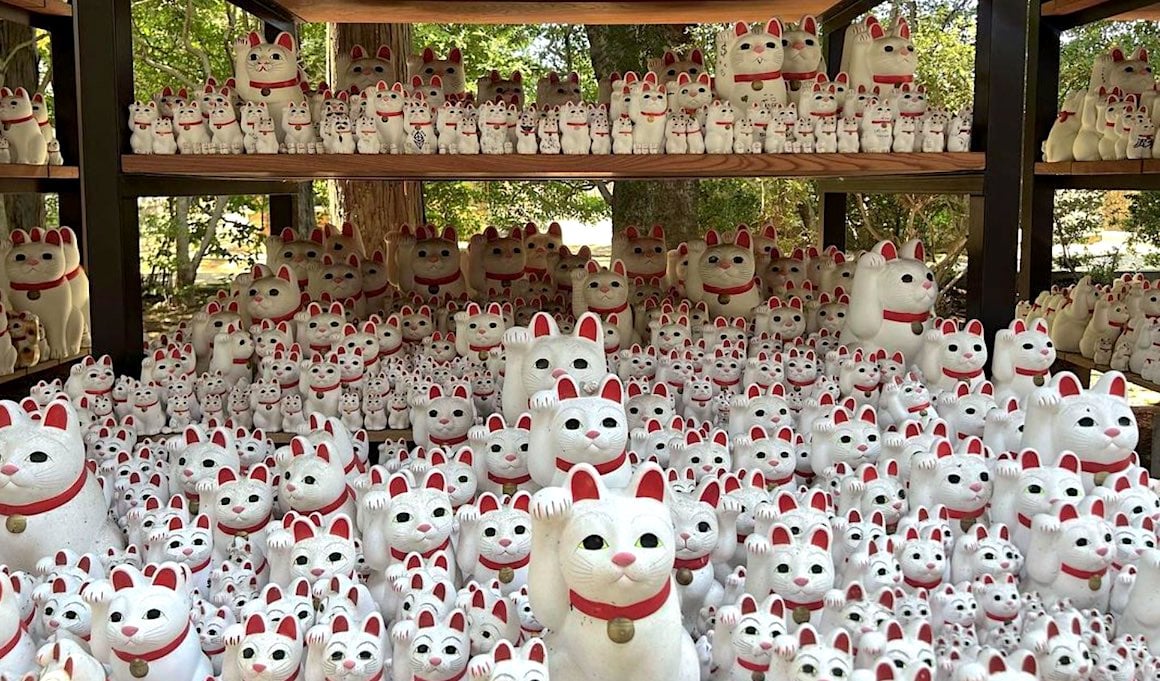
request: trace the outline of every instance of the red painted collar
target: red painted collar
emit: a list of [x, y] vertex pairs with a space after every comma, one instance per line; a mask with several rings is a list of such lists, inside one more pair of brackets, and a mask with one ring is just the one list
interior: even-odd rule
[[930, 318], [930, 311], [926, 311], [919, 313], [912, 313], [888, 310], [883, 310], [883, 318], [890, 321], [911, 323], [916, 322], [924, 322]]
[[731, 381], [726, 381], [715, 378], [712, 378], [712, 382], [719, 387], [732, 387], [737, 386], [740, 382], [740, 378], [735, 379]]
[[86, 483], [88, 476], [87, 466], [82, 466], [81, 473], [74, 483], [57, 495], [43, 500], [26, 504], [0, 504], [0, 516], [34, 516], [54, 510], [68, 503], [80, 493]]
[[69, 272], [65, 274], [65, 278], [70, 281], [74, 280], [83, 271], [79, 265]]
[[[450, 543], [450, 537], [448, 537], [440, 545], [419, 554], [425, 559], [429, 559], [436, 553], [447, 549]], [[390, 553], [393, 558], [400, 561], [405, 560], [408, 552], [404, 552], [392, 547], [390, 549]]]
[[1030, 369], [1016, 366], [1015, 369], [1016, 374], [1026, 376], [1040, 376], [1045, 375], [1050, 371], [1050, 367], [1039, 370], [1035, 369]]
[[489, 569], [498, 571], [505, 568], [518, 569], [527, 566], [530, 561], [530, 551], [529, 554], [521, 558], [509, 563], [502, 563], [490, 559], [482, 555], [477, 556], [480, 564]]
[[474, 345], [469, 343], [468, 347], [471, 351], [476, 352], [486, 352], [501, 345], [499, 343], [491, 345], [486, 346]]
[[356, 457], [352, 457], [351, 462], [344, 467], [344, 472], [349, 474], [358, 469], [359, 473], [365, 472], [365, 463]]
[[340, 509], [347, 499], [351, 494], [351, 490], [348, 486], [344, 486], [342, 493], [334, 500], [322, 507], [314, 509], [310, 509], [306, 511], [307, 514], [312, 513], [318, 513], [325, 516]]
[[813, 386], [817, 381], [817, 377], [811, 380], [807, 381], [798, 381], [787, 377], [786, 380], [791, 385], [798, 388], [801, 388]]
[[762, 673], [766, 672], [770, 669], [771, 663], [759, 663], [747, 660], [739, 656], [736, 659], [737, 664], [748, 671]]
[[801, 607], [803, 607], [812, 612], [821, 609], [824, 605], [824, 601], [820, 600], [808, 602], [796, 602], [784, 598], [786, 606], [792, 610]]
[[500, 281], [514, 281], [523, 277], [523, 272], [509, 273], [503, 273], [485, 272], [485, 278]]
[[189, 632], [190, 626], [189, 622], [187, 621], [182, 631], [171, 641], [163, 647], [144, 653], [135, 653], [123, 651], [113, 648], [112, 650], [116, 657], [122, 661], [131, 663], [137, 660], [148, 662], [152, 662], [163, 658], [170, 654], [177, 649], [184, 640]]
[[232, 362], [236, 365], [247, 365], [249, 362], [249, 358], [233, 358]]
[[271, 516], [269, 512], [264, 518], [251, 526], [236, 528], [228, 526], [219, 522], [217, 527], [223, 533], [230, 536], [236, 536], [240, 534], [244, 534], [249, 535], [260, 531], [266, 527], [270, 520]]
[[380, 288], [362, 292], [366, 298], [371, 298], [379, 296], [384, 294], [391, 287], [389, 282], [380, 287]]
[[216, 122], [213, 123], [214, 128], [220, 130], [226, 127], [237, 122], [236, 119], [232, 119], [225, 122], [220, 123]]
[[1001, 622], [1010, 622], [1016, 619], [1020, 613], [1017, 612], [1010, 615], [998, 615], [984, 610], [986, 617], [990, 620]]
[[644, 600], [629, 605], [621, 606], [589, 600], [583, 597], [574, 591], [569, 590], [569, 600], [573, 608], [590, 617], [603, 620], [612, 620], [618, 618], [624, 618], [634, 621], [648, 617], [657, 612], [667, 601], [672, 589], [670, 578], [656, 594]]
[[688, 559], [676, 558], [674, 562], [674, 568], [695, 570], [703, 568], [709, 563], [711, 556], [710, 552], [705, 554], [705, 555], [695, 558]]
[[341, 385], [341, 381], [330, 386], [318, 387], [311, 386], [310, 389], [311, 392], [324, 393], [332, 391], [338, 389]]
[[104, 390], [90, 390], [86, 389], [84, 392], [89, 395], [99, 396], [108, 394], [112, 392], [112, 388], [108, 388]]
[[930, 408], [931, 404], [928, 402], [912, 406], [908, 408], [908, 413], [917, 413], [925, 410]]
[[775, 71], [747, 74], [736, 74], [732, 77], [735, 83], [764, 81], [773, 80], [777, 80], [782, 78], [782, 72], [779, 70]]
[[983, 369], [981, 368], [971, 371], [964, 372], [943, 368], [942, 371], [945, 376], [959, 380], [973, 379], [983, 375]]
[[513, 484], [517, 485], [526, 483], [530, 481], [531, 477], [530, 473], [521, 476], [510, 478], [501, 477], [489, 471], [487, 474], [488, 480], [495, 483], [503, 485], [508, 484]]
[[30, 114], [30, 115], [16, 119], [5, 119], [1, 121], [5, 126], [8, 126], [29, 121], [34, 119], [34, 115]]
[[786, 80], [793, 81], [815, 80], [818, 73], [817, 70], [804, 72], [783, 72], [783, 76]]
[[872, 77], [873, 83], [898, 85], [906, 83], [910, 83], [914, 80], [913, 75], [876, 75]]
[[1100, 569], [1092, 571], [1085, 570], [1069, 565], [1065, 563], [1061, 563], [1061, 571], [1066, 574], [1079, 579], [1089, 579], [1093, 577], [1101, 577], [1105, 575], [1108, 569], [1106, 566]]
[[9, 285], [12, 290], [21, 291], [45, 291], [56, 287], [62, 284], [66, 281], [66, 276], [62, 276], [46, 282], [32, 283], [28, 283], [10, 282]]
[[604, 308], [592, 306], [589, 306], [589, 311], [602, 315], [618, 313], [624, 312], [628, 306], [627, 302], [626, 302], [618, 306], [610, 308]]
[[904, 575], [904, 583], [914, 588], [923, 588], [931, 591], [939, 586], [944, 581], [941, 577], [929, 582], [923, 582], [913, 578]]
[[732, 287], [719, 287], [704, 283], [703, 288], [706, 292], [722, 295], [736, 295], [745, 293], [753, 289], [756, 283], [755, 279], [750, 281], [743, 285]]
[[460, 271], [457, 271], [444, 277], [436, 278], [428, 278], [417, 276], [419, 275], [414, 276], [414, 281], [425, 286], [437, 286], [452, 283], [460, 279], [462, 275]]
[[281, 81], [268, 82], [249, 80], [249, 87], [260, 89], [270, 89], [292, 87], [299, 85], [299, 79], [296, 75], [294, 78]]
[[973, 519], [977, 518], [982, 515], [987, 506], [985, 504], [976, 509], [964, 510], [946, 507], [947, 514], [950, 519], [959, 520], [966, 518]]
[[277, 317], [273, 317], [265, 318], [274, 323], [287, 322], [293, 319], [298, 310], [296, 309], [286, 314]]
[[376, 114], [385, 122], [390, 118], [403, 116], [403, 111], [399, 111], [395, 112], [384, 112], [376, 111]]
[[17, 645], [23, 636], [26, 630], [26, 626], [22, 623], [17, 628], [11, 639], [0, 648], [0, 659], [2, 659], [10, 653]]
[[1118, 461], [1106, 464], [1097, 462], [1081, 461], [1081, 470], [1085, 473], [1113, 473], [1122, 471], [1132, 465], [1133, 457], [1130, 453], [1127, 457]]
[[853, 387], [857, 390], [864, 393], [869, 394], [877, 391], [879, 387], [878, 384], [872, 384], [868, 386], [864, 385], [859, 385], [855, 384]]
[[454, 438], [446, 439], [439, 438], [433, 435], [428, 435], [428, 437], [432, 443], [442, 446], [448, 446], [461, 444], [467, 441], [467, 434], [462, 435]]
[[[608, 461], [595, 465], [596, 471], [603, 476], [613, 472], [621, 467], [625, 462], [627, 457], [626, 452], [622, 451], [618, 456]], [[571, 470], [576, 464], [557, 456], [555, 462], [557, 470], [565, 473]]]
[[1026, 528], [1031, 529], [1032, 527], [1032, 519], [1025, 515], [1020, 513], [1017, 516], [1019, 523]]

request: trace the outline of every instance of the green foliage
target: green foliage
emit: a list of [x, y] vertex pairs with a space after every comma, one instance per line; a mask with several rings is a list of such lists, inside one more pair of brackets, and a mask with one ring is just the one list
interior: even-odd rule
[[698, 206], [698, 221], [703, 230], [713, 229], [724, 230], [735, 228], [739, 224], [757, 225], [772, 224], [777, 228], [781, 245], [790, 248], [814, 241], [818, 228], [813, 216], [817, 213], [817, 195], [811, 182], [802, 180], [732, 179], [718, 179], [700, 181], [700, 200]]
[[1056, 193], [1054, 216], [1054, 239], [1061, 247], [1060, 255], [1054, 259], [1054, 266], [1061, 270], [1071, 272], [1084, 271], [1091, 267], [1096, 260], [1095, 256], [1081, 252], [1080, 247], [1096, 238], [1103, 225], [1099, 209], [1102, 202], [1102, 192], [1083, 190], [1061, 190]]
[[437, 182], [424, 184], [424, 194], [427, 220], [436, 224], [455, 226], [462, 238], [480, 232], [488, 226], [495, 226], [503, 230], [530, 222], [543, 224], [556, 220], [574, 220], [587, 223], [597, 222], [610, 216], [608, 206], [590, 183], [573, 182]]
[[1137, 47], [1146, 47], [1152, 55], [1160, 54], [1160, 33], [1156, 29], [1156, 22], [1119, 22], [1103, 21], [1066, 31], [1061, 38], [1060, 102], [1069, 90], [1087, 89], [1090, 82], [1094, 56], [1116, 45], [1130, 51]]
[[[211, 197], [197, 197], [190, 200], [187, 225], [188, 237], [183, 236], [176, 199], [143, 199], [140, 204], [141, 256], [142, 274], [157, 273], [176, 274], [182, 264], [178, 255], [178, 243], [187, 237], [189, 246], [187, 258], [194, 258], [210, 230], [215, 199]], [[205, 247], [204, 258], [223, 260], [236, 266], [247, 266], [259, 260], [264, 253], [265, 237], [261, 230], [254, 227], [253, 221], [268, 211], [268, 201], [264, 196], [252, 197], [237, 196], [227, 199], [221, 219], [215, 228], [215, 235]]]
[[[1145, 191], [1131, 194], [1128, 200], [1128, 223], [1132, 232], [1132, 240], [1154, 247], [1160, 247], [1160, 192], [1154, 191]], [[1154, 267], [1160, 266], [1160, 253], [1152, 252], [1145, 255], [1145, 262]]]

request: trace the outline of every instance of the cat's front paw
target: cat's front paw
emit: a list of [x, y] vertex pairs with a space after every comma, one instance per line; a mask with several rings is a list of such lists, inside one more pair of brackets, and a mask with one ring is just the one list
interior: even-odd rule
[[774, 643], [774, 652], [781, 657], [787, 659], [791, 659], [796, 656], [798, 648], [798, 641], [796, 637], [791, 635], [784, 634], [776, 637]]
[[845, 607], [847, 601], [843, 592], [838, 589], [832, 589], [826, 592], [823, 599], [826, 607], [837, 609]]
[[289, 532], [283, 531], [277, 531], [268, 535], [267, 540], [267, 548], [273, 551], [288, 551], [293, 544], [293, 537]]
[[741, 616], [740, 610], [735, 606], [723, 606], [718, 610], [717, 617], [718, 622], [728, 627], [735, 627], [739, 621]]
[[997, 461], [995, 470], [998, 477], [1011, 481], [1018, 479], [1022, 473], [1022, 468], [1018, 462], [1008, 459]]
[[82, 587], [81, 595], [83, 600], [91, 605], [107, 604], [114, 597], [114, 590], [111, 583], [107, 580], [99, 580], [90, 583], [86, 586]]
[[530, 330], [524, 327], [515, 327], [504, 331], [503, 342], [506, 347], [513, 348], [524, 348], [531, 344], [533, 338]]
[[700, 239], [693, 239], [686, 243], [690, 254], [697, 255], [703, 254], [707, 248], [706, 243]]
[[1061, 398], [1058, 393], [1052, 390], [1042, 389], [1035, 392], [1032, 396], [1032, 401], [1036, 406], [1053, 409], [1057, 408], [1061, 403]]
[[725, 496], [720, 499], [718, 510], [718, 514], [723, 517], [727, 517], [733, 519], [737, 518], [741, 514], [743, 507], [740, 501], [732, 497]]
[[874, 252], [867, 252], [859, 260], [858, 266], [876, 270], [884, 268], [887, 262], [884, 256]]
[[739, 567], [726, 577], [725, 584], [727, 590], [731, 592], [737, 591], [738, 592], [743, 589], [746, 581], [746, 575], [744, 567]]
[[559, 405], [559, 400], [556, 394], [552, 389], [536, 392], [529, 401], [529, 407], [533, 413], [542, 414], [547, 414], [554, 413], [557, 409]]
[[912, 463], [913, 467], [919, 470], [928, 471], [934, 470], [937, 466], [937, 456], [932, 454], [924, 453], [916, 456]]
[[1137, 574], [1135, 566], [1128, 566], [1118, 574], [1116, 580], [1117, 584], [1126, 587], [1131, 587], [1136, 580]]
[[491, 655], [486, 653], [475, 656], [470, 662], [468, 666], [468, 672], [472, 679], [481, 681], [490, 677], [494, 663]]
[[1059, 533], [1061, 526], [1058, 517], [1047, 514], [1037, 514], [1033, 520], [1033, 530], [1051, 534]]
[[533, 519], [549, 521], [563, 517], [569, 513], [572, 505], [571, 495], [561, 487], [549, 487], [540, 490], [533, 497], [531, 507], [531, 514]]
[[393, 642], [397, 645], [404, 646], [409, 644], [415, 633], [416, 627], [415, 622], [408, 620], [404, 620], [396, 623], [390, 633]]
[[390, 497], [386, 492], [379, 490], [367, 493], [362, 500], [363, 507], [370, 512], [377, 512], [385, 510], [390, 505]]
[[225, 645], [230, 646], [238, 646], [246, 636], [245, 627], [240, 624], [235, 624], [228, 627], [223, 634], [222, 640]]
[[207, 478], [197, 482], [195, 486], [196, 491], [200, 494], [211, 494], [217, 491], [217, 484], [216, 480]]
[[478, 508], [470, 504], [464, 504], [456, 513], [456, 519], [460, 524], [469, 526], [478, 522], [480, 516]]
[[305, 638], [305, 642], [307, 646], [313, 647], [325, 645], [330, 636], [331, 631], [329, 627], [325, 625], [315, 625], [309, 630]]
[[761, 537], [754, 535], [750, 535], [745, 542], [745, 546], [748, 553], [752, 555], [764, 556], [770, 554], [772, 549], [770, 542]]

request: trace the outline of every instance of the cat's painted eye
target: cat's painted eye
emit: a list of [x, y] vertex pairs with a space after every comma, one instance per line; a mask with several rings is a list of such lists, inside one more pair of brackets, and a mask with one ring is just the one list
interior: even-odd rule
[[604, 538], [599, 535], [593, 534], [584, 538], [581, 543], [582, 547], [587, 550], [599, 550], [607, 547], [607, 544]]

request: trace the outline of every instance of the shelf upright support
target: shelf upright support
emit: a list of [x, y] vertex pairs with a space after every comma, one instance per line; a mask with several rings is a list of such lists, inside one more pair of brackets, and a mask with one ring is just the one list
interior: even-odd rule
[[138, 216], [136, 199], [125, 195], [120, 163], [121, 154], [128, 151], [124, 121], [128, 105], [133, 101], [133, 69], [130, 0], [86, 0], [73, 4], [76, 53], [76, 72], [78, 83], [80, 151], [85, 169], [81, 178], [81, 201], [88, 258], [94, 323], [92, 331], [94, 353], [111, 354], [117, 371], [137, 375], [143, 348], [143, 328]]
[[1034, 164], [1035, 126], [1024, 116], [1028, 103], [1027, 79], [1036, 73], [1036, 54], [1027, 50], [1032, 40], [1031, 31], [1039, 12], [1039, 0], [980, 0], [978, 4], [978, 22], [976, 47], [975, 128], [973, 143], [977, 149], [985, 149], [984, 196], [971, 196], [967, 253], [967, 316], [983, 322], [989, 340], [1013, 318], [1016, 290], [1019, 224], [1029, 214], [1030, 194], [1024, 189], [1030, 186]]
[[[56, 136], [61, 146], [61, 151], [65, 165], [79, 166], [78, 99], [73, 17], [47, 17], [43, 27], [50, 35]], [[66, 190], [59, 192], [59, 224], [71, 227], [78, 235], [82, 252], [82, 261], [87, 264], [82, 220], [81, 197], [79, 183], [74, 183]]]
[[[1030, 215], [1022, 222], [1023, 230], [1020, 247], [1019, 296], [1030, 301], [1038, 292], [1049, 288], [1052, 282], [1053, 260], [1052, 255], [1055, 199], [1055, 188], [1053, 184], [1035, 176], [1033, 171], [1029, 177], [1031, 202]], [[1037, 25], [1031, 31], [1032, 43], [1028, 49], [1038, 55], [1035, 76], [1028, 84], [1028, 101], [1033, 103], [1034, 140], [1046, 140], [1056, 117], [1059, 93], [1061, 28], [1050, 19], [1036, 16]]]
[[[833, 245], [843, 252], [846, 248], [848, 219], [848, 197], [846, 193], [824, 191], [819, 189], [819, 199], [821, 234], [821, 245], [824, 247]], [[835, 25], [826, 24], [823, 28], [823, 35], [826, 65], [832, 79], [839, 72], [846, 33], [849, 27], [848, 22]]]

